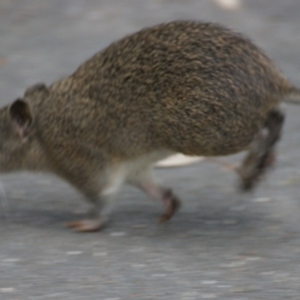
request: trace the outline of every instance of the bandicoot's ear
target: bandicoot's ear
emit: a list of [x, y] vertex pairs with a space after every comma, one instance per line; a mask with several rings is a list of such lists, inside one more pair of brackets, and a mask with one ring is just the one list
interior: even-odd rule
[[9, 114], [11, 119], [17, 126], [18, 131], [21, 137], [21, 138], [25, 138], [28, 136], [33, 119], [31, 110], [29, 104], [25, 101], [21, 99], [16, 99], [12, 104], [9, 109]]

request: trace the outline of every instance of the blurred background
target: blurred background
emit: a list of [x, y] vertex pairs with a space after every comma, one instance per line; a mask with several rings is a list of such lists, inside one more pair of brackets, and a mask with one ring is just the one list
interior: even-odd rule
[[[183, 199], [183, 208], [167, 225], [157, 225], [157, 219], [162, 209], [140, 192], [128, 187], [122, 190], [110, 226], [102, 232], [94, 234], [77, 234], [64, 227], [64, 223], [77, 218], [85, 208], [81, 196], [63, 182], [51, 176], [24, 173], [0, 176], [5, 193], [0, 199], [0, 299], [99, 299], [103, 300], [136, 299], [234, 299], [238, 300], [255, 299], [299, 299], [300, 283], [300, 161], [300, 106], [286, 105], [287, 119], [276, 168], [252, 195], [242, 195], [237, 192], [235, 174], [218, 164], [204, 162], [180, 168], [157, 170], [158, 176]], [[42, 81], [48, 84], [72, 72], [86, 59], [113, 41], [146, 26], [177, 19], [196, 19], [219, 22], [247, 35], [269, 54], [293, 83], [300, 85], [300, 1], [293, 0], [97, 0], [0, 0], [0, 105], [7, 104], [23, 94], [25, 88], [32, 84]], [[238, 164], [242, 154], [221, 159]]]
[[124, 0], [120, 1], [112, 0], [14, 0], [0, 0], [0, 25], [1, 43], [0, 47], [1, 63], [1, 101], [5, 101], [4, 97], [12, 98], [22, 93], [27, 86], [39, 80], [43, 80], [49, 83], [56, 79], [73, 71], [81, 62], [113, 41], [128, 34], [147, 26], [176, 19], [198, 19], [219, 22], [244, 33], [248, 35], [263, 48], [275, 59], [287, 75], [300, 82], [298, 49], [300, 42], [299, 2], [295, 0], [206, 0], [202, 1], [196, 0], [156, 0], [144, 1]]

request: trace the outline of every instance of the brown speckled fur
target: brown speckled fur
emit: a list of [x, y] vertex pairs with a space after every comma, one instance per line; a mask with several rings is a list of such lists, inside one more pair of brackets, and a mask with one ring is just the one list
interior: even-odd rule
[[[9, 137], [2, 132], [7, 125], [14, 134], [14, 147], [23, 153], [23, 162], [17, 162], [11, 149], [8, 153], [16, 162], [8, 164], [6, 160], [0, 159], [1, 170], [38, 169], [47, 170], [53, 172], [69, 181], [88, 197], [92, 202], [108, 186], [122, 164], [136, 160], [151, 153], [162, 151], [179, 152], [190, 155], [218, 156], [232, 154], [247, 149], [264, 124], [269, 113], [275, 109], [286, 96], [295, 90], [266, 55], [248, 39], [239, 34], [216, 24], [190, 21], [177, 21], [145, 29], [121, 39], [95, 55], [84, 63], [70, 76], [56, 82], [49, 87], [42, 85], [33, 86], [25, 92], [24, 99], [29, 105], [33, 120], [29, 127], [29, 134], [22, 143], [18, 142], [15, 132], [15, 122], [8, 115], [9, 107], [2, 108], [0, 118], [0, 131], [4, 145]], [[39, 159], [32, 159], [33, 155]]]
[[90, 100], [90, 105], [101, 105], [101, 116], [98, 124], [110, 135], [115, 137], [111, 142], [122, 146], [118, 147], [106, 143], [105, 147], [122, 148], [120, 155], [129, 156], [162, 146], [187, 154], [196, 155], [224, 155], [234, 153], [246, 148], [261, 125], [267, 113], [279, 103], [290, 87], [288, 83], [269, 59], [254, 45], [249, 40], [218, 25], [208, 23], [190, 22], [175, 22], [142, 30], [111, 45], [86, 62], [70, 77], [54, 84], [51, 89], [56, 91], [61, 90]]

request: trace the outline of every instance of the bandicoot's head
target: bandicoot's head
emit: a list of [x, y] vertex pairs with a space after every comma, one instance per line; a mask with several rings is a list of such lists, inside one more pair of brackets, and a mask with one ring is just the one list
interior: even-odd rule
[[36, 163], [40, 158], [39, 151], [35, 139], [34, 117], [31, 106], [28, 100], [38, 97], [44, 97], [48, 87], [42, 84], [36, 84], [26, 90], [24, 97], [16, 100], [11, 104], [0, 109], [0, 172], [7, 172], [33, 168]]

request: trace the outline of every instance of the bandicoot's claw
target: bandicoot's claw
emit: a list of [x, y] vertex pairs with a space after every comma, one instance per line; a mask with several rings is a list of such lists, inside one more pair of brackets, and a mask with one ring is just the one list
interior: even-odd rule
[[101, 230], [105, 225], [105, 223], [100, 220], [97, 219], [93, 220], [88, 220], [89, 219], [85, 220], [75, 221], [67, 223], [67, 226], [73, 229], [78, 232], [95, 232]]
[[165, 213], [163, 214], [159, 220], [160, 223], [164, 223], [168, 221], [172, 218], [176, 211], [180, 209], [181, 204], [180, 200], [176, 198], [173, 194], [168, 195], [170, 196], [168, 200], [168, 204], [166, 205], [167, 209]]

